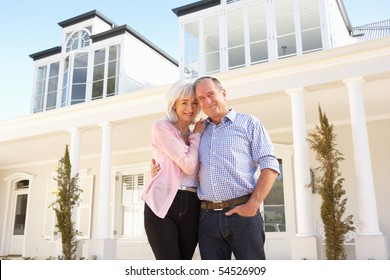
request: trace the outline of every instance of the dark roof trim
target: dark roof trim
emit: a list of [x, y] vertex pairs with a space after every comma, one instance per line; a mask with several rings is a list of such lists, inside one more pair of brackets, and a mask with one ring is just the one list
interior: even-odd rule
[[139, 33], [127, 25], [123, 25], [118, 27], [117, 27], [101, 33], [92, 35], [90, 37], [94, 43], [127, 33], [128, 33], [136, 38], [151, 48], [171, 62], [175, 65], [178, 66], [178, 61], [159, 48], [154, 44], [144, 37]]
[[34, 61], [47, 57], [57, 54], [61, 53], [62, 48], [59, 46], [55, 47], [53, 47], [53, 48], [42, 51], [32, 54], [29, 55]]
[[345, 24], [347, 28], [349, 33], [352, 34], [353, 30], [352, 26], [349, 19], [345, 6], [343, 2], [343, 0], [338, 0], [336, 1], [343, 18]]
[[117, 24], [98, 11], [97, 10], [93, 10], [93, 11], [88, 12], [78, 16], [60, 22], [57, 24], [63, 28], [85, 21], [92, 18], [97, 17], [101, 19], [111, 26], [117, 26]]
[[219, 5], [220, 5], [221, 1], [219, 0], [203, 0], [194, 3], [183, 6], [176, 8], [172, 9], [173, 12], [179, 17], [184, 15], [189, 14], [202, 10]]

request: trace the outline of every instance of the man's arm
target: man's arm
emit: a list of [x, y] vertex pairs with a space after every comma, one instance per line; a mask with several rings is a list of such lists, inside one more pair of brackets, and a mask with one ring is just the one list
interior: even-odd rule
[[269, 168], [264, 168], [261, 172], [255, 188], [249, 200], [245, 204], [239, 205], [235, 207], [226, 213], [227, 217], [235, 213], [239, 214], [241, 216], [255, 216], [261, 204], [265, 199], [269, 193], [278, 175], [278, 172], [274, 170]]

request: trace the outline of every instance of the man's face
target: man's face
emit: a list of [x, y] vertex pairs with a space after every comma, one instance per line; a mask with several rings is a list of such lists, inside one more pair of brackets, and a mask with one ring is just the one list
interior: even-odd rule
[[214, 121], [221, 121], [228, 111], [226, 100], [226, 91], [218, 89], [215, 85], [212, 80], [206, 79], [197, 84], [195, 91], [196, 97], [198, 101], [199, 105], [204, 113], [208, 116]]

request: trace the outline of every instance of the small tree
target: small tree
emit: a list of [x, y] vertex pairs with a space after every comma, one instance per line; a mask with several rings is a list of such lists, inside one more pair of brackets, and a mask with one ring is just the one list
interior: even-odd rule
[[344, 245], [344, 237], [347, 232], [355, 229], [352, 225], [352, 215], [350, 215], [343, 220], [347, 198], [341, 198], [345, 195], [345, 191], [342, 185], [344, 181], [339, 170], [339, 162], [343, 160], [342, 153], [336, 149], [336, 136], [333, 131], [333, 125], [329, 124], [326, 114], [322, 112], [320, 105], [319, 109], [320, 126], [316, 125], [314, 132], [309, 134], [308, 141], [311, 147], [316, 153], [316, 159], [320, 162], [320, 166], [315, 169], [323, 173], [322, 175], [314, 181], [315, 191], [319, 193], [322, 199], [321, 212], [321, 218], [324, 225], [325, 236], [326, 258], [330, 260], [337, 260], [346, 259], [346, 255]]
[[78, 243], [76, 239], [77, 233], [74, 228], [74, 224], [72, 220], [72, 211], [79, 199], [82, 191], [78, 185], [78, 174], [71, 178], [71, 166], [68, 149], [68, 146], [66, 146], [64, 157], [60, 160], [56, 171], [58, 176], [53, 180], [56, 180], [58, 188], [56, 194], [57, 194], [56, 199], [50, 206], [55, 212], [57, 220], [56, 226], [60, 232], [61, 236], [63, 259], [68, 260], [72, 260], [76, 259], [76, 254]]

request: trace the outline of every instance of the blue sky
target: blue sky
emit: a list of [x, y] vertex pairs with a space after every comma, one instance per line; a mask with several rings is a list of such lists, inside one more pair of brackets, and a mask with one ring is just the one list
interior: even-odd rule
[[[171, 9], [198, 1], [195, 0], [76, 0], [57, 1], [51, 0], [0, 0], [0, 58], [2, 69], [0, 77], [0, 121], [21, 117], [29, 114], [32, 95], [33, 71], [33, 61], [28, 55], [44, 50], [61, 45], [62, 35], [62, 29], [57, 23], [92, 10], [98, 10], [119, 25], [127, 24], [176, 59], [178, 52], [178, 19]], [[344, 0], [352, 26], [357, 26], [390, 18], [390, 0]]]

